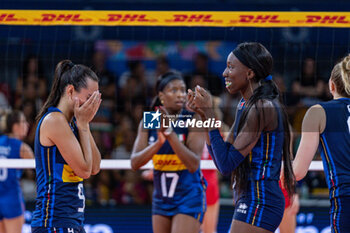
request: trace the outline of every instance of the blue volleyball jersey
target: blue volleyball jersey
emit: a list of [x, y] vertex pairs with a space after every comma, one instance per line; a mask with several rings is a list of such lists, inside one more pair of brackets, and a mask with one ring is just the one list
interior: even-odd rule
[[[236, 206], [233, 218], [236, 220], [242, 221], [255, 226], [260, 227], [272, 232], [276, 230], [282, 219], [285, 204], [283, 194], [279, 186], [278, 182], [280, 175], [284, 137], [283, 122], [282, 115], [277, 102], [272, 101], [277, 112], [278, 120], [278, 126], [275, 130], [262, 132], [258, 141], [249, 154], [247, 159], [249, 159], [251, 169], [247, 183], [246, 190], [238, 195], [235, 189], [235, 204]], [[242, 99], [238, 105], [238, 106], [234, 128], [234, 137], [237, 137], [239, 121], [245, 107], [244, 99]]]
[[[278, 126], [275, 130], [262, 132], [258, 141], [249, 154], [249, 158], [251, 167], [250, 180], [274, 180], [278, 181], [280, 176], [280, 172], [282, 159], [282, 152], [283, 148], [284, 138], [283, 122], [282, 115], [279, 109], [279, 106], [274, 100], [273, 103], [276, 109], [278, 117]], [[237, 137], [238, 126], [240, 118], [245, 107], [244, 99], [242, 99], [238, 105], [238, 106], [234, 128], [234, 137]]]
[[319, 147], [321, 152], [327, 184], [329, 189], [330, 199], [342, 196], [350, 196], [350, 98], [341, 98], [322, 103], [320, 103], [326, 114], [326, 126], [323, 133], [320, 136], [320, 142]]
[[[21, 193], [18, 176], [18, 172], [21, 170], [16, 169], [0, 168], [0, 198], [4, 199], [6, 197], [12, 198], [15, 194], [17, 197], [19, 193]], [[22, 143], [19, 139], [11, 138], [5, 135], [0, 135], [0, 159], [16, 159], [20, 158], [20, 148]]]
[[[154, 168], [154, 181], [153, 204], [153, 212], [159, 213], [170, 216], [179, 213], [196, 213], [203, 212], [206, 207], [205, 195], [206, 183], [199, 168], [194, 173], [190, 173], [185, 165], [174, 152], [169, 142], [165, 140], [165, 142], [157, 153], [152, 157]], [[177, 135], [180, 141], [185, 144], [188, 133], [188, 128], [175, 127], [174, 131]], [[148, 138], [150, 144], [154, 143], [157, 139], [157, 130], [150, 130]], [[179, 117], [180, 120], [192, 119], [193, 113], [183, 110], [180, 114], [184, 117]], [[156, 211], [160, 208], [163, 212]], [[202, 218], [198, 215], [198, 219]]]
[[[43, 120], [50, 112], [60, 112], [59, 108], [50, 107], [45, 115], [40, 120], [36, 129], [35, 142], [36, 179], [37, 183], [37, 190], [36, 207], [33, 214], [32, 227], [51, 227], [74, 228], [82, 226], [84, 218], [85, 197], [83, 187], [83, 179], [77, 176], [63, 158], [58, 149], [55, 145], [49, 147], [41, 145], [40, 140], [40, 127]], [[78, 138], [78, 132], [74, 119], [71, 128], [77, 138]]]

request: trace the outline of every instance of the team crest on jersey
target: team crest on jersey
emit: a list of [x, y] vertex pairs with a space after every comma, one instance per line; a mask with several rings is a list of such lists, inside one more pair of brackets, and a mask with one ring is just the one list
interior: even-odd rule
[[248, 206], [244, 203], [240, 203], [237, 209], [237, 212], [244, 214], [248, 213], [247, 212], [247, 210]]

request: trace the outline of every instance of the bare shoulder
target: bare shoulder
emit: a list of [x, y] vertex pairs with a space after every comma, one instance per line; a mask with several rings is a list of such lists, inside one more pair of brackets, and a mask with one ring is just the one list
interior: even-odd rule
[[312, 106], [307, 110], [307, 111], [305, 115], [305, 117], [311, 118], [314, 119], [322, 119], [320, 118], [325, 117], [325, 111], [323, 107], [319, 104], [317, 104]]
[[67, 120], [63, 114], [58, 112], [53, 112], [49, 114], [43, 119], [43, 120], [40, 127], [40, 141], [42, 145], [47, 146], [52, 146], [56, 140], [62, 137], [66, 138], [70, 133], [71, 131], [68, 123]]
[[45, 117], [42, 122], [42, 127], [47, 127], [52, 128], [50, 127], [56, 128], [60, 128], [57, 126], [66, 125], [68, 124], [67, 120], [63, 114], [58, 112], [52, 112]]
[[312, 106], [311, 106], [307, 111], [304, 117], [303, 124], [303, 126], [302, 127], [304, 132], [312, 132], [317, 131], [321, 133], [322, 133], [325, 128], [326, 120], [326, 116], [324, 108], [321, 105], [317, 104]]

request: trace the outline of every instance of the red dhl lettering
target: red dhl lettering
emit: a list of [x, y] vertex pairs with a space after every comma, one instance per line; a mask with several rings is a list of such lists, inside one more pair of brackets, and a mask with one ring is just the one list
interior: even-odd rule
[[240, 19], [239, 22], [246, 23], [279, 23], [282, 21], [277, 18], [280, 16], [276, 15], [256, 15], [258, 16], [250, 15], [239, 15]]
[[191, 15], [173, 15], [174, 17], [173, 22], [214, 22], [213, 18], [212, 20], [212, 15], [198, 14], [193, 14]]
[[277, 18], [280, 16], [276, 15], [256, 15], [258, 16], [252, 15], [239, 15], [240, 19], [239, 22], [246, 23], [279, 23], [282, 21]]
[[157, 165], [179, 165], [182, 163], [178, 163], [177, 160], [161, 160], [161, 159], [157, 161], [156, 164]]
[[19, 19], [17, 18], [15, 18], [15, 14], [0, 14], [0, 21], [19, 21]]
[[136, 22], [134, 21], [141, 22], [147, 22], [151, 20], [147, 19], [145, 14], [139, 14], [141, 15], [135, 14], [124, 14], [126, 15], [120, 14], [108, 14], [108, 18], [107, 21], [112, 22], [120, 21], [123, 22]]
[[346, 19], [346, 16], [329, 16], [325, 15], [327, 16], [306, 16], [307, 18], [306, 23], [337, 23], [344, 24], [349, 23], [349, 21], [344, 19]]
[[40, 21], [46, 22], [61, 21], [65, 21], [65, 22], [69, 21], [78, 22], [84, 21], [85, 20], [79, 17], [82, 15], [78, 14], [42, 14], [42, 20]]

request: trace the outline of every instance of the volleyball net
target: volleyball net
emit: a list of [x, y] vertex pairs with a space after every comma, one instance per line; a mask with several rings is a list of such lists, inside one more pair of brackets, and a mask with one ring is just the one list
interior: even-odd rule
[[[125, 160], [103, 160], [102, 168], [111, 169], [112, 163], [115, 169], [130, 169], [126, 154], [119, 157], [117, 147], [135, 139], [135, 125], [129, 126], [139, 120], [141, 112], [149, 107], [150, 100], [155, 94], [151, 91], [136, 90], [139, 83], [133, 83], [126, 77], [133, 72], [141, 72], [145, 79], [146, 87], [154, 85], [156, 77], [161, 71], [162, 61], [171, 68], [189, 75], [188, 85], [199, 83], [205, 78], [196, 76], [220, 77], [225, 65], [227, 55], [238, 43], [246, 41], [257, 41], [267, 47], [274, 57], [276, 82], [285, 93], [285, 97], [294, 129], [300, 133], [301, 120], [306, 107], [317, 101], [329, 98], [326, 89], [316, 94], [294, 93], [295, 82], [307, 86], [317, 85], [319, 80], [326, 83], [332, 67], [339, 58], [349, 53], [350, 41], [350, 12], [218, 12], [202, 11], [198, 12], [182, 11], [89, 11], [33, 10], [0, 10], [0, 50], [2, 55], [0, 59], [0, 108], [19, 108], [24, 111], [29, 122], [33, 127], [35, 115], [47, 96], [52, 79], [55, 65], [62, 59], [70, 59], [76, 63], [81, 63], [94, 68], [101, 77], [101, 89], [105, 102], [94, 123], [94, 135], [102, 148], [103, 158], [120, 158]], [[223, 120], [230, 125], [234, 117], [233, 101], [224, 94], [223, 86], [212, 88], [215, 95], [222, 97]], [[33, 168], [33, 161], [9, 161], [1, 160], [0, 167]], [[195, 71], [198, 60], [194, 61], [196, 54], [202, 54], [207, 61], [206, 74]], [[125, 135], [123, 129], [116, 135], [112, 134], [124, 126], [133, 133]], [[318, 162], [314, 162], [311, 169], [321, 170], [323, 166]], [[205, 168], [214, 169], [212, 162], [202, 162]], [[304, 77], [308, 71], [311, 77]], [[28, 142], [33, 142], [33, 134]], [[301, 101], [303, 107], [298, 106]], [[30, 62], [34, 62], [34, 68]]]
[[[151, 208], [133, 206], [136, 199], [148, 205], [151, 198], [146, 198], [150, 182], [144, 188], [140, 181], [130, 169], [130, 152], [136, 137], [138, 123], [142, 119], [144, 111], [148, 111], [155, 93], [153, 88], [158, 75], [170, 70], [180, 71], [184, 76], [188, 89], [198, 84], [207, 88], [218, 98], [222, 121], [232, 126], [239, 97], [229, 95], [225, 90], [222, 73], [226, 66], [226, 57], [239, 43], [249, 41], [260, 42], [270, 51], [274, 59], [274, 80], [281, 90], [294, 133], [294, 154], [298, 146], [302, 119], [308, 107], [317, 102], [331, 98], [327, 90], [327, 82], [333, 66], [339, 59], [350, 52], [350, 12], [281, 12], [227, 11], [96, 11], [92, 10], [76, 11], [46, 10], [0, 10], [0, 110], [11, 109], [22, 109], [30, 126], [28, 135], [25, 140], [29, 145], [33, 146], [35, 130], [35, 117], [49, 93], [56, 64], [63, 59], [70, 59], [75, 63], [90, 66], [100, 77], [100, 89], [103, 99], [99, 111], [91, 125], [92, 134], [102, 154], [101, 173], [85, 181], [88, 210], [86, 216], [88, 232], [146, 232], [152, 230], [150, 222]], [[310, 209], [321, 207], [319, 200], [312, 200], [311, 208], [298, 215], [298, 224], [304, 224], [305, 229], [299, 228], [299, 232], [307, 232], [312, 224], [317, 225], [320, 230], [328, 225], [328, 210]], [[231, 222], [232, 212], [232, 193], [229, 179], [220, 177], [225, 185], [220, 185], [221, 201], [226, 201], [220, 212], [218, 232], [226, 232]], [[35, 160], [0, 159], [0, 176], [4, 174], [6, 169], [14, 168], [31, 170], [35, 167]], [[307, 190], [310, 182], [318, 192], [321, 179], [313, 175], [309, 183], [301, 188], [301, 197], [310, 195]], [[322, 162], [317, 154], [317, 161], [312, 162], [309, 171], [323, 171]], [[212, 161], [201, 160], [201, 169], [217, 169]], [[99, 230], [100, 222], [108, 222], [110, 227], [105, 231]], [[139, 195], [135, 198], [128, 189], [135, 186]], [[27, 180], [34, 179], [33, 171], [26, 181], [32, 189], [35, 184]], [[152, 169], [152, 162], [149, 162], [141, 169]], [[96, 198], [103, 208], [95, 207]], [[28, 224], [26, 232], [31, 232]]]

